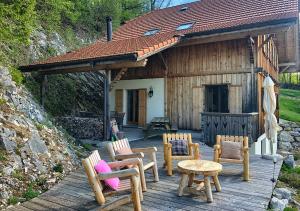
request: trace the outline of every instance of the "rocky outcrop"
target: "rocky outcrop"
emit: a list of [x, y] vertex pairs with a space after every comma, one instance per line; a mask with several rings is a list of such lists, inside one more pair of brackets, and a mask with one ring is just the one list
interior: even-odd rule
[[1, 192], [0, 197], [0, 209], [6, 206], [10, 203], [24, 200], [24, 192], [31, 190], [36, 190], [36, 192], [41, 192], [48, 189], [65, 175], [77, 167], [79, 162], [73, 146], [73, 140], [61, 132], [51, 123], [41, 107], [33, 100], [31, 95], [25, 88], [16, 86], [11, 77], [7, 69], [0, 67], [0, 188]]

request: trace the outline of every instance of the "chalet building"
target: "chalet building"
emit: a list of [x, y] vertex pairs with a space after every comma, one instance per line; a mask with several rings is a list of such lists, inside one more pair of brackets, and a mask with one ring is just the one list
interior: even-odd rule
[[279, 70], [299, 67], [298, 60], [299, 55], [298, 40], [298, 0], [201, 0], [195, 2], [150, 12], [127, 22], [111, 34], [111, 21], [108, 17], [108, 27], [107, 40], [102, 39], [91, 45], [72, 52], [29, 65], [20, 68], [24, 71], [38, 71], [43, 75], [75, 72], [94, 71], [102, 72], [106, 77], [106, 114], [110, 111], [126, 112], [124, 124], [144, 126], [155, 117], [168, 116], [172, 123], [182, 129], [202, 129], [208, 142], [212, 142], [216, 133], [236, 135], [250, 135], [252, 142], [263, 133], [263, 111], [262, 107], [263, 81], [266, 75], [270, 75], [276, 85], [276, 91], [278, 95], [278, 78]]

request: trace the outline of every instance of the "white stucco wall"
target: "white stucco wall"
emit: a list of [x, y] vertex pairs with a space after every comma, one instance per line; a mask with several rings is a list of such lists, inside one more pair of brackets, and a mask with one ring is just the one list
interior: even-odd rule
[[[160, 117], [164, 116], [164, 79], [162, 78], [157, 78], [155, 79], [149, 79], [127, 80], [121, 80], [116, 83], [110, 93], [110, 110], [113, 111], [115, 110], [115, 90], [118, 89], [123, 89], [123, 112], [127, 113], [127, 90], [136, 89], [147, 89], [147, 94], [151, 86], [153, 89], [153, 97], [147, 97], [147, 123], [149, 123], [153, 117]], [[127, 117], [125, 114], [124, 123], [125, 125], [127, 122]]]

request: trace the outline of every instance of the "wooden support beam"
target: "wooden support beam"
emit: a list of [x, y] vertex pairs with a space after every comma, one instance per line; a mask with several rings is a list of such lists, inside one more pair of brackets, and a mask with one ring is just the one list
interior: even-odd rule
[[164, 70], [167, 70], [168, 68], [167, 63], [165, 59], [162, 54], [162, 52], [159, 52], [158, 54], [164, 66]]
[[42, 75], [42, 79], [40, 85], [40, 102], [43, 107], [44, 107], [45, 101], [45, 97], [48, 84], [47, 76], [46, 75]]
[[122, 68], [118, 73], [114, 79], [115, 80], [111, 81], [109, 90], [111, 91], [115, 83], [117, 83], [120, 79], [121, 81], [122, 76], [127, 72], [128, 68]]
[[55, 67], [46, 69], [42, 69], [38, 71], [44, 74], [61, 74], [68, 73], [85, 72], [103, 70], [108, 70], [126, 68], [131, 68], [142, 67], [146, 66], [147, 62], [147, 58], [139, 61], [130, 61], [114, 63], [104, 64], [105, 63], [100, 64], [94, 63], [96, 64], [76, 65]]
[[106, 74], [102, 76], [104, 76], [104, 111], [103, 126], [104, 136], [104, 140], [109, 140], [110, 138], [110, 120], [109, 97], [109, 84], [108, 71], [106, 71]]
[[251, 37], [255, 37], [262, 34], [274, 34], [287, 31], [294, 23], [283, 23], [285, 24], [281, 24], [270, 26], [260, 27], [249, 29], [240, 30], [236, 31], [220, 33], [215, 33], [215, 34], [199, 36], [191, 38], [189, 38], [181, 42], [182, 43], [175, 46], [177, 47], [201, 44], [215, 42], [229, 40], [240, 39], [245, 38], [251, 36]]
[[269, 37], [265, 40], [263, 42], [258, 48], [258, 51], [262, 49], [264, 45], [268, 43], [274, 36], [274, 34], [269, 35], [271, 36], [267, 36]]

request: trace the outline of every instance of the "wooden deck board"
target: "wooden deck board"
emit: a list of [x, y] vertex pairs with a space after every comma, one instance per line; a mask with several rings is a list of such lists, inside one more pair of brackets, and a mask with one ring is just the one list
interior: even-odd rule
[[[148, 191], [144, 193], [144, 200], [142, 203], [143, 210], [157, 210], [161, 211], [170, 210], [222, 210], [226, 211], [233, 210], [265, 210], [268, 204], [272, 191], [272, 185], [271, 180], [273, 172], [273, 163], [269, 160], [264, 160], [257, 156], [250, 156], [250, 170], [251, 180], [247, 182], [242, 181], [242, 165], [227, 164], [223, 166], [224, 171], [220, 174], [219, 178], [222, 188], [222, 192], [216, 192], [213, 186], [213, 203], [206, 203], [206, 198], [204, 192], [198, 196], [185, 194], [182, 198], [177, 196], [177, 190], [180, 179], [178, 171], [174, 170], [174, 175], [170, 177], [166, 175], [166, 170], [162, 168], [163, 162], [163, 155], [162, 140], [158, 138], [154, 138], [146, 141], [138, 141], [130, 143], [132, 147], [139, 147], [156, 146], [158, 149], [157, 157], [159, 170], [160, 182], [152, 182], [152, 174], [147, 171], [146, 176]], [[23, 204], [9, 208], [8, 210], [45, 210], [96, 210], [98, 206], [94, 198], [93, 193], [89, 185], [82, 167], [75, 172], [73, 172], [61, 182], [51, 189], [37, 198]], [[213, 155], [213, 149], [200, 143], [201, 158], [211, 160]], [[109, 160], [108, 155], [105, 148], [99, 150], [102, 159]], [[275, 178], [277, 179], [282, 162], [278, 162], [275, 167]], [[132, 204], [129, 204], [116, 210], [133, 210]]]

